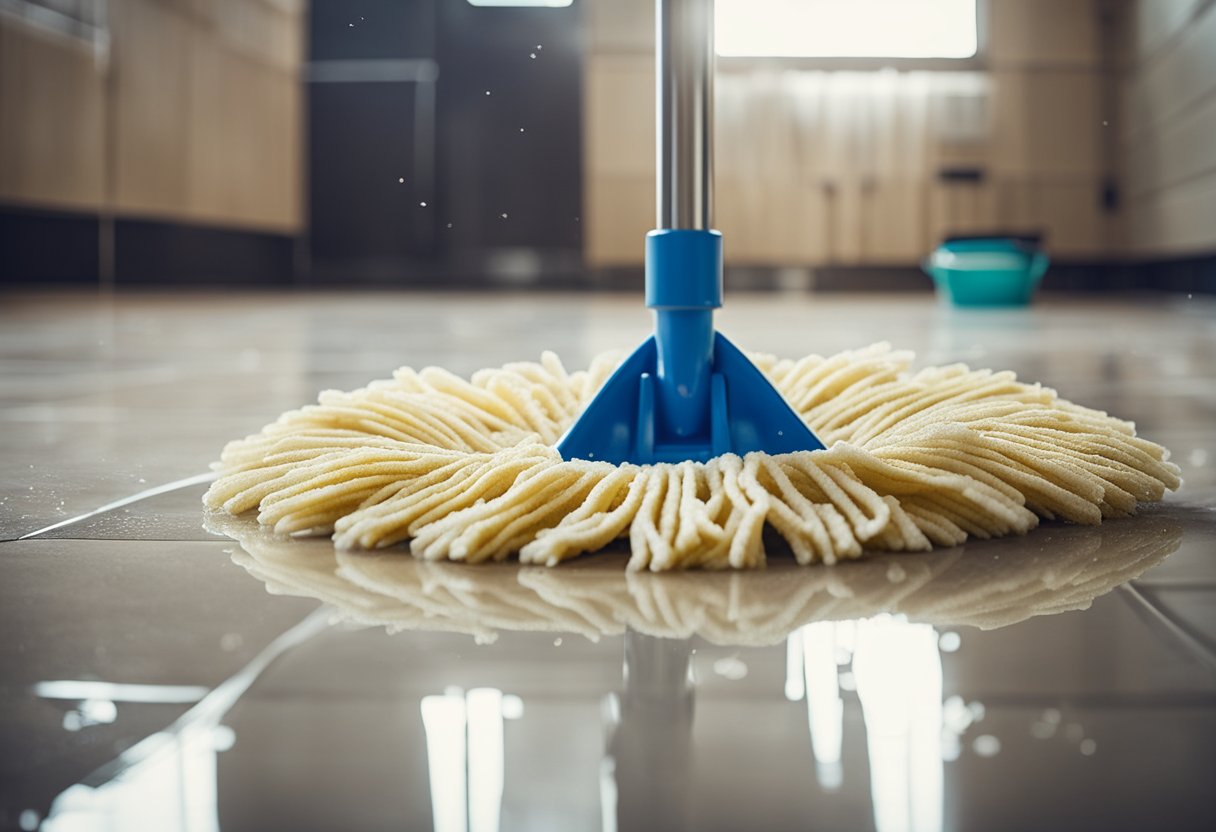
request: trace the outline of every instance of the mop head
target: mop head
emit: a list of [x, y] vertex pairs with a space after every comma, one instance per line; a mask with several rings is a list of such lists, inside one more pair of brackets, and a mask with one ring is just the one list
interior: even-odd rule
[[908, 372], [913, 355], [881, 345], [828, 357], [811, 356], [795, 361], [752, 355], [756, 364], [827, 446], [826, 450], [778, 455], [726, 455], [705, 463], [623, 465], [562, 459], [553, 447], [624, 356], [600, 355], [586, 371], [568, 373], [555, 356], [478, 372], [468, 381], [438, 368], [398, 370], [393, 377], [352, 392], [325, 391], [316, 405], [286, 413], [260, 433], [228, 444], [215, 467], [219, 474], [204, 498], [206, 505], [235, 515], [258, 509], [258, 521], [283, 535], [331, 534], [338, 548], [378, 548], [407, 541], [418, 558], [476, 563], [517, 556], [524, 563], [553, 565], [627, 537], [630, 569], [747, 568], [765, 565], [767, 528], [784, 539], [799, 564], [858, 558], [864, 550], [913, 551], [1029, 531], [1043, 518], [1089, 524], [1134, 512], [1139, 502], [1157, 501], [1181, 482], [1165, 448], [1137, 436], [1133, 424], [1063, 400], [1050, 388], [1019, 382], [1013, 373], [971, 369], [959, 364]]

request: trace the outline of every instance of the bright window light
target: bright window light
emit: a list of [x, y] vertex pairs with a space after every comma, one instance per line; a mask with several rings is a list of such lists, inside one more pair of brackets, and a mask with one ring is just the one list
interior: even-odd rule
[[468, 0], [471, 5], [483, 7], [566, 7], [572, 5], [572, 0]]
[[717, 0], [715, 22], [716, 49], [719, 55], [749, 57], [932, 58], [969, 58], [977, 53], [976, 0]]

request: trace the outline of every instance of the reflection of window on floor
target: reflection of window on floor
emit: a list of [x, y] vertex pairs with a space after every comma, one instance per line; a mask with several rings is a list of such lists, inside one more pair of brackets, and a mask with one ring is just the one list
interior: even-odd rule
[[819, 786], [826, 791], [838, 790], [843, 783], [842, 752], [844, 735], [842, 690], [857, 690], [865, 725], [875, 827], [880, 832], [940, 832], [943, 827], [942, 671], [937, 634], [931, 625], [910, 623], [896, 615], [856, 621], [811, 623], [794, 632], [788, 639], [785, 694], [792, 701], [806, 697], [811, 744]]
[[[843, 643], [852, 627], [852, 622], [817, 622], [801, 628], [801, 639], [791, 637], [790, 642], [796, 645], [796, 662], [802, 666], [803, 687], [806, 696], [812, 746], [818, 780], [824, 790], [835, 791], [841, 786], [843, 778], [841, 762], [843, 738], [843, 704], [837, 670], [838, 662], [838, 634]], [[791, 691], [787, 680], [787, 696]]]
[[717, 52], [725, 56], [759, 56], [932, 59], [973, 57], [977, 51], [976, 0], [716, 0], [715, 29]]
[[107, 35], [106, 0], [0, 0], [0, 15], [19, 20], [29, 25], [97, 45], [104, 45]]
[[504, 720], [522, 717], [523, 704], [519, 697], [504, 694], [496, 688], [476, 688], [466, 692], [452, 687], [440, 695], [427, 696], [422, 699], [421, 710], [426, 737], [434, 832], [494, 832], [498, 831], [504, 785]]
[[[156, 733], [140, 742], [146, 753], [132, 749], [128, 763], [114, 777], [94, 786], [87, 781], [71, 786], [54, 799], [51, 815], [41, 824], [32, 809], [22, 815], [20, 828], [56, 832], [74, 832], [81, 829], [136, 830], [173, 830], [177, 832], [218, 832], [217, 753], [231, 748], [236, 738], [232, 729], [207, 718], [194, 720], [184, 719], [181, 730]], [[32, 692], [42, 699], [74, 704], [63, 716], [64, 731], [76, 732], [115, 722], [125, 704], [193, 704], [202, 701], [209, 689], [197, 686], [121, 684], [92, 680], [56, 680], [37, 683]]]

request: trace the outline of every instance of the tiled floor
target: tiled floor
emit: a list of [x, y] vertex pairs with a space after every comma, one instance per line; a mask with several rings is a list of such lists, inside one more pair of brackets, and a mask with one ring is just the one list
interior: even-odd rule
[[1027, 538], [971, 543], [961, 549], [808, 571], [780, 565], [761, 575], [622, 575], [615, 554], [554, 571], [417, 564], [400, 556], [336, 554], [326, 542], [277, 542], [246, 522], [202, 517], [202, 476], [226, 439], [247, 433], [326, 387], [354, 388], [403, 364], [440, 364], [462, 373], [554, 349], [574, 368], [602, 349], [630, 347], [646, 333], [649, 319], [631, 296], [247, 295], [0, 296], [0, 787], [0, 829], [263, 829], [844, 829], [1213, 828], [1216, 818], [1210, 787], [1216, 753], [1216, 303], [1195, 299], [1058, 300], [1020, 311], [959, 313], [921, 297], [731, 296], [720, 327], [745, 347], [788, 355], [833, 351], [884, 339], [917, 350], [922, 364], [955, 361], [1016, 370], [1078, 401], [1135, 420], [1142, 433], [1172, 448], [1187, 484], [1163, 505], [1095, 529], [1048, 525]]

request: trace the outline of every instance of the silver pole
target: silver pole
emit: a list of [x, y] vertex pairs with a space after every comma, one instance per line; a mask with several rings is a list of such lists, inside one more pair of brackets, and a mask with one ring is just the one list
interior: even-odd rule
[[657, 228], [706, 230], [712, 227], [712, 130], [714, 59], [713, 32], [714, 0], [656, 0], [657, 224]]

